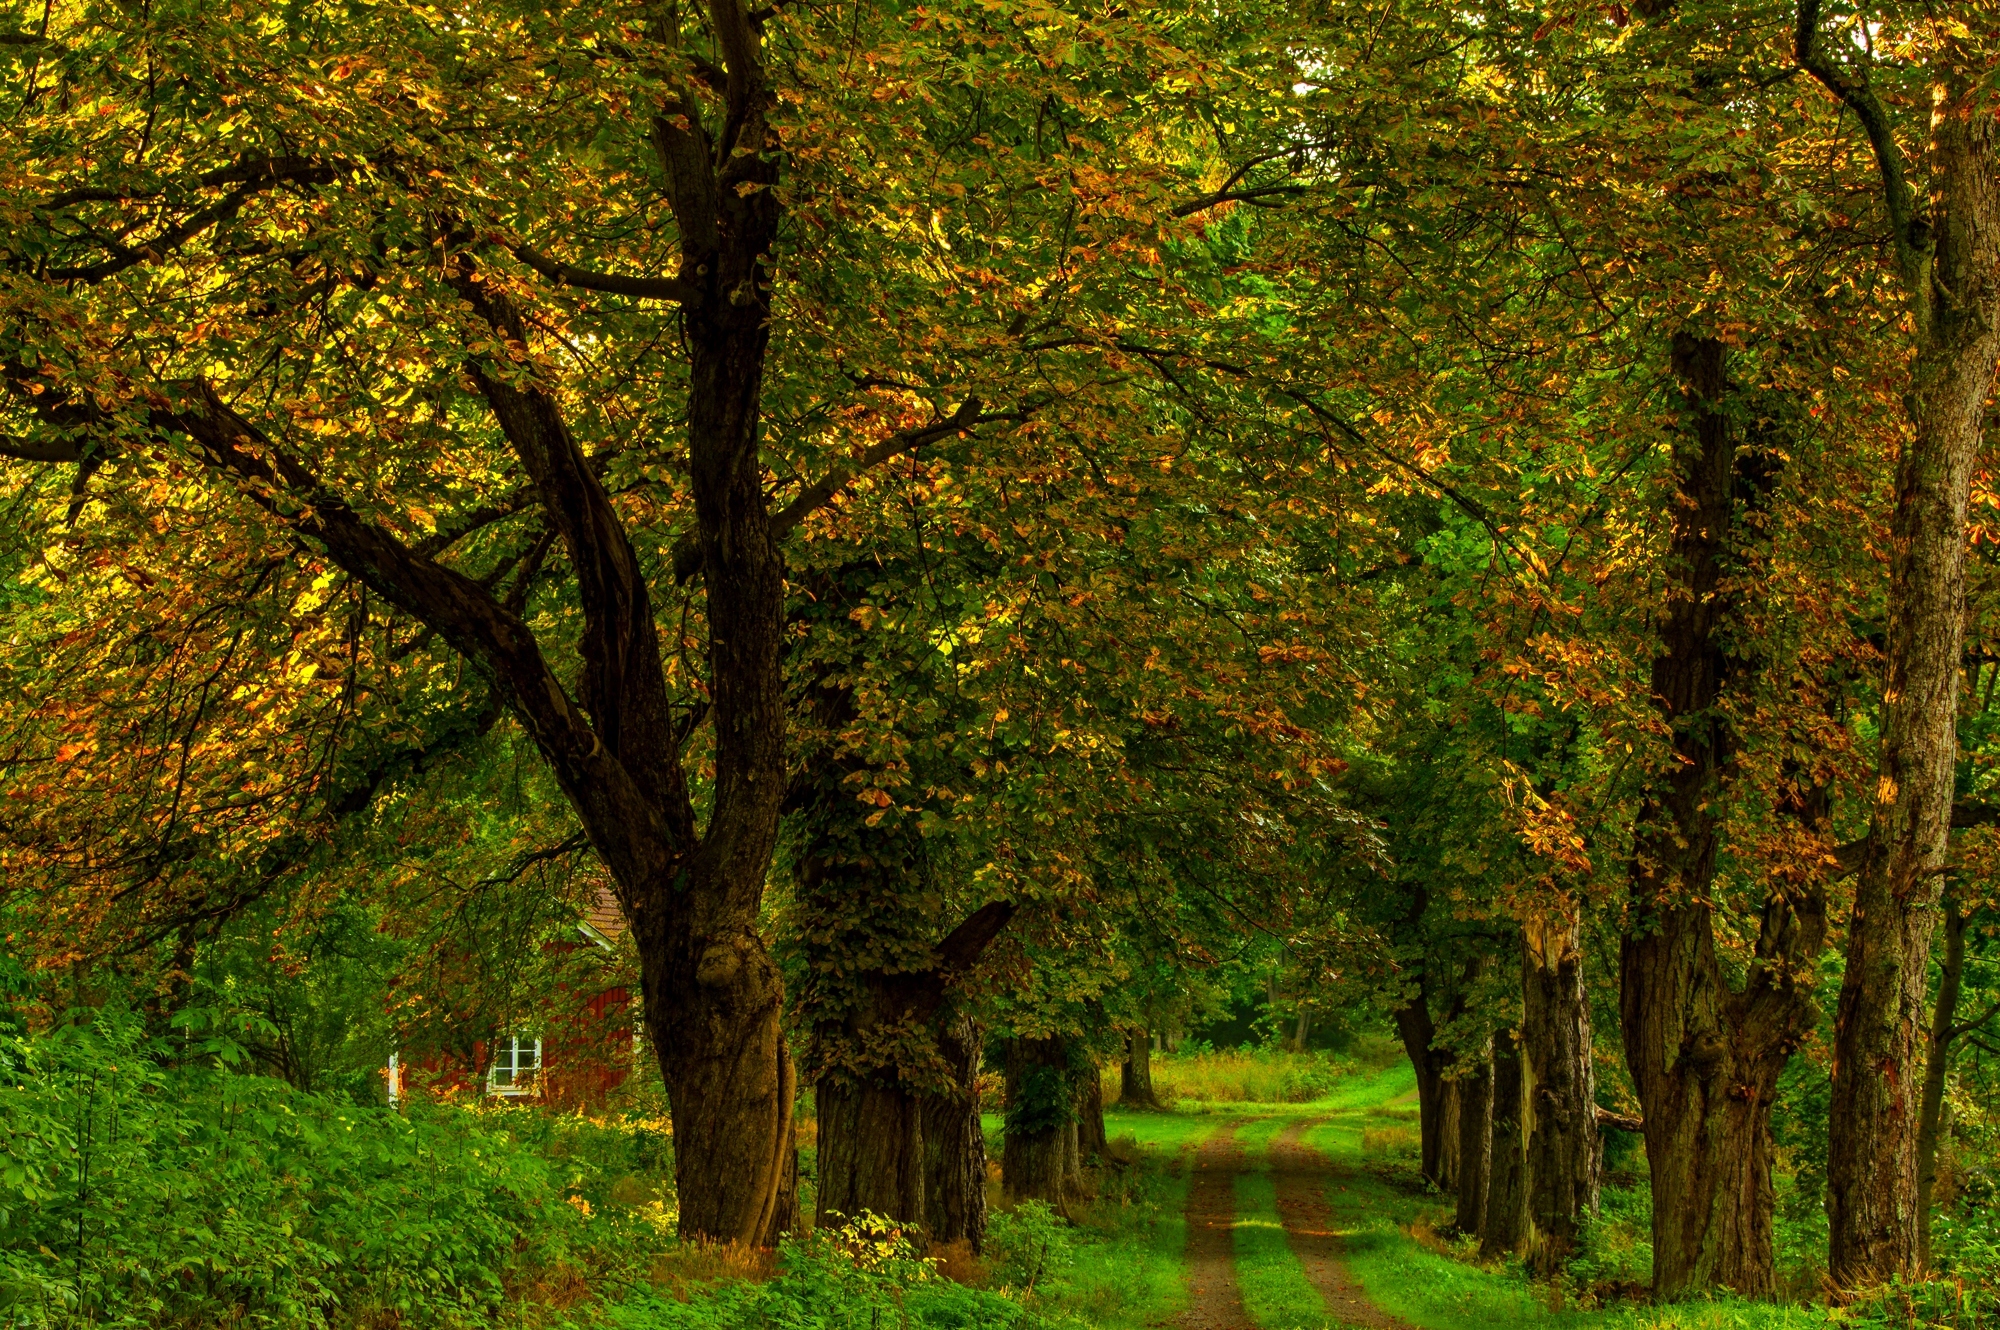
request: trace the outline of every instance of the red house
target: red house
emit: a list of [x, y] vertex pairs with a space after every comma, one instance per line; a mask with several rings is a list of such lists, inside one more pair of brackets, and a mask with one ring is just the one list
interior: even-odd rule
[[[634, 1049], [631, 991], [621, 983], [600, 987], [564, 983], [518, 1031], [489, 1043], [483, 1040], [474, 1042], [470, 1067], [454, 1056], [434, 1055], [420, 1061], [433, 1085], [469, 1091], [476, 1087], [486, 1096], [539, 1102], [568, 1112], [598, 1107], [630, 1074]], [[625, 930], [622, 914], [608, 889], [600, 889], [577, 929], [578, 939], [544, 942], [543, 954], [569, 954], [593, 947], [611, 955]], [[388, 1100], [394, 1105], [404, 1093], [404, 1068], [398, 1054], [391, 1054], [387, 1071]]]

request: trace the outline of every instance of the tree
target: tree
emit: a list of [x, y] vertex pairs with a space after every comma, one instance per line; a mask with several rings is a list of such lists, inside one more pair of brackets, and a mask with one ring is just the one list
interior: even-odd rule
[[1964, 608], [1966, 513], [1981, 416], [2000, 358], [2000, 138], [1982, 71], [1990, 67], [1989, 33], [1969, 33], [1932, 18], [1889, 20], [1896, 44], [1910, 47], [1932, 108], [1921, 162], [1928, 179], [1923, 201], [1909, 179], [1908, 152], [1874, 83], [1865, 52], [1844, 59], [1823, 29], [1818, 0], [1801, 0], [1796, 35], [1797, 62], [1859, 119], [1879, 170], [1892, 264], [1907, 296], [1914, 333], [1905, 407], [1909, 429], [1898, 458], [1878, 781], [1859, 873], [1838, 1011], [1829, 1167], [1832, 1277], [1848, 1287], [1919, 1275], [1917, 1068], [1930, 943], [1951, 816]]
[[[36, 128], [33, 168], [9, 164], [4, 364], [15, 458], [30, 467], [76, 466], [70, 500], [39, 492], [102, 549], [129, 547], [171, 494], [200, 491], [261, 545], [328, 577], [393, 644], [349, 673], [355, 681], [448, 651], [471, 666], [534, 744], [613, 879], [639, 949], [647, 1020], [675, 1115], [681, 1223], [688, 1236], [765, 1243], [790, 1224], [792, 1071], [781, 1026], [782, 990], [757, 923], [786, 784], [785, 541], [889, 458], [1023, 422], [1058, 399], [1086, 405], [1127, 380], [1125, 356], [1172, 354], [1120, 324], [1126, 305], [1083, 258], [1108, 254], [1153, 273], [1162, 249], [1243, 190], [1201, 188], [1206, 153], [1152, 152], [1165, 104], [1148, 62], [1182, 58], [1148, 21], [1058, 22], [982, 12], [912, 27], [896, 15], [763, 10], [720, 0], [631, 21], [594, 11], [498, 9], [435, 29], [303, 7], [257, 18], [208, 7], [156, 16], [90, 11], [5, 50]], [[974, 65], [955, 97], [939, 103], [903, 74], [934, 55]], [[1072, 73], [1034, 50], [1049, 38], [1132, 57]], [[1104, 68], [1152, 96], [1131, 100], [1094, 77]]]

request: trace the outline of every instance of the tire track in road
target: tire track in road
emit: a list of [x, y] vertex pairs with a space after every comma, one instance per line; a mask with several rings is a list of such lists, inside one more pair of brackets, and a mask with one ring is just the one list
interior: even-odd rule
[[1235, 1270], [1235, 1176], [1243, 1167], [1243, 1151], [1234, 1138], [1240, 1122], [1228, 1122], [1217, 1129], [1201, 1145], [1193, 1158], [1186, 1210], [1187, 1238], [1185, 1252], [1190, 1304], [1175, 1323], [1184, 1330], [1257, 1330], [1245, 1308]]
[[[1308, 1278], [1323, 1299], [1332, 1318], [1343, 1324], [1370, 1330], [1416, 1330], [1410, 1323], [1387, 1313], [1371, 1303], [1345, 1263], [1343, 1247], [1326, 1194], [1327, 1184], [1337, 1173], [1325, 1155], [1303, 1142], [1303, 1135], [1320, 1119], [1300, 1119], [1287, 1126], [1270, 1146], [1269, 1159], [1280, 1217], [1293, 1249]], [[1193, 1217], [1191, 1202], [1189, 1224], [1192, 1239]]]

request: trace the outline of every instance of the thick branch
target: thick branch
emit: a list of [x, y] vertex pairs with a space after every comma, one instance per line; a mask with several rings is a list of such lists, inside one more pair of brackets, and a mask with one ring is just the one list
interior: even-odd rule
[[652, 278], [594, 272], [552, 259], [525, 245], [515, 245], [510, 250], [516, 258], [547, 279], [561, 285], [648, 300], [689, 303], [698, 298], [699, 288], [678, 278]]
[[532, 632], [478, 583], [415, 552], [355, 513], [349, 505], [225, 403], [203, 382], [187, 409], [155, 418], [196, 441], [213, 467], [239, 479], [251, 500], [294, 529], [322, 545], [335, 563], [388, 600], [437, 630], [452, 647], [488, 670], [545, 756], [580, 813], [600, 853], [617, 872], [652, 872], [674, 852], [678, 840], [567, 694], [542, 655]]
[[71, 463], [81, 461], [85, 452], [85, 444], [78, 440], [37, 440], [0, 436], [0, 456], [38, 463]]
[[983, 906], [958, 925], [936, 948], [937, 968], [948, 977], [956, 976], [972, 968], [1005, 928], [1016, 912], [1015, 903], [995, 900]]
[[1927, 229], [1915, 216], [1915, 200], [1905, 174], [1904, 163], [1885, 110], [1866, 77], [1854, 78], [1828, 56], [1819, 43], [1819, 0], [1800, 0], [1795, 35], [1795, 56], [1799, 64], [1855, 113], [1869, 139], [1880, 173], [1883, 197], [1889, 214], [1898, 263], [1906, 282], [1914, 284], [1929, 248]]
[[[1950, 826], [1954, 831], [2000, 823], [2000, 805], [1979, 802], [1962, 801], [1952, 804]], [[1839, 845], [1833, 852], [1834, 868], [1829, 880], [1838, 880], [1858, 870], [1869, 840], [1864, 837]]]
[[[585, 620], [580, 649], [586, 663], [579, 690], [599, 735], [643, 789], [672, 820], [678, 839], [692, 839], [694, 820], [678, 764], [677, 745], [647, 584], [626, 532], [597, 476], [570, 434], [558, 404], [537, 386], [522, 386], [474, 360], [468, 367], [505, 435], [540, 494], [569, 552]], [[522, 356], [526, 355], [526, 330], [510, 302], [462, 263], [452, 283], [478, 314]]]

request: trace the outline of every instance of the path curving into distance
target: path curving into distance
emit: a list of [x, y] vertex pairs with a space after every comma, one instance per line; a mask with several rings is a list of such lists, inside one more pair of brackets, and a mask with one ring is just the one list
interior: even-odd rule
[[1269, 1159], [1279, 1215], [1289, 1241], [1308, 1278], [1324, 1300], [1330, 1317], [1342, 1324], [1372, 1330], [1414, 1330], [1410, 1323], [1385, 1312], [1370, 1302], [1344, 1261], [1343, 1245], [1327, 1195], [1328, 1183], [1336, 1174], [1328, 1158], [1301, 1139], [1320, 1119], [1301, 1119], [1289, 1124], [1270, 1146]]

